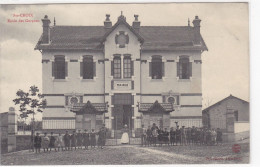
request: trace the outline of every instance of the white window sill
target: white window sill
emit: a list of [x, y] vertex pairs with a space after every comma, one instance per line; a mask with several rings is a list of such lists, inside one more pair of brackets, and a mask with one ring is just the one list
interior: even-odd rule
[[188, 82], [192, 81], [192, 77], [191, 77], [188, 79], [180, 79], [179, 77], [175, 77], [177, 78], [177, 81], [182, 82]]
[[98, 77], [93, 77], [93, 79], [83, 79], [83, 77], [79, 77], [79, 79], [83, 82], [95, 82]]
[[69, 78], [67, 77], [64, 79], [56, 79], [53, 77], [51, 77], [52, 81], [55, 82], [65, 82], [69, 81]]
[[162, 79], [152, 79], [152, 77], [146, 77], [152, 82], [159, 82], [166, 81], [164, 80], [168, 77], [162, 77]]

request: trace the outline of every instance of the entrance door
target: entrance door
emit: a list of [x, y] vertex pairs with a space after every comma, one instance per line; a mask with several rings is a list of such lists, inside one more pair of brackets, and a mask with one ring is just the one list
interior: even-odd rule
[[128, 128], [132, 129], [132, 109], [131, 105], [123, 105], [123, 125], [127, 125]]

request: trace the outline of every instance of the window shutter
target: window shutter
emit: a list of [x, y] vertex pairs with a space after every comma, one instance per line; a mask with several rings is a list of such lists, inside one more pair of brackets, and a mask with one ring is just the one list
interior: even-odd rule
[[80, 96], [80, 103], [83, 103], [83, 96]]
[[177, 98], [176, 102], [177, 100], [177, 105], [181, 104], [179, 102], [179, 96], [175, 97]]
[[111, 98], [111, 104], [114, 105], [114, 97], [116, 96], [112, 95]]
[[153, 63], [149, 62], [149, 75], [151, 78], [152, 74], [152, 64]]
[[131, 61], [131, 75], [134, 76], [134, 61]]
[[68, 75], [68, 62], [65, 62], [65, 77], [69, 76]]
[[132, 95], [132, 100], [131, 98], [132, 104], [133, 106], [134, 104], [134, 95]]
[[165, 65], [164, 64], [166, 63], [162, 62], [162, 76], [165, 76]]
[[95, 78], [96, 74], [96, 62], [93, 62], [93, 75]]
[[68, 105], [68, 96], [65, 96], [65, 105]]
[[114, 88], [114, 81], [112, 79], [111, 84], [111, 90], [115, 89]]
[[192, 77], [192, 62], [189, 62], [189, 76]]
[[52, 62], [52, 77], [55, 77], [55, 62]]
[[111, 76], [114, 76], [114, 61], [111, 61]]
[[80, 77], [84, 76], [83, 75], [83, 62], [80, 62]]
[[131, 89], [134, 89], [134, 81], [131, 81]]
[[177, 64], [177, 77], [180, 77], [180, 65], [178, 61]]

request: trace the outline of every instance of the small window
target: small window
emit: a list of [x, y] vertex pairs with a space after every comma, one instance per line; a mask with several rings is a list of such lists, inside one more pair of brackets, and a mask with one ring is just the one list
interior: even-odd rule
[[189, 63], [189, 58], [187, 57], [182, 57], [179, 59], [179, 63], [177, 65], [177, 71], [179, 79], [189, 79], [192, 75], [192, 65], [190, 61]]
[[114, 74], [113, 72], [114, 78], [121, 78], [121, 58], [118, 56], [116, 56], [113, 61], [113, 66]]
[[132, 72], [131, 67], [131, 58], [128, 56], [127, 55], [124, 59], [124, 78], [131, 78], [131, 70]]
[[65, 57], [63, 56], [58, 56], [60, 57], [55, 57], [55, 60], [53, 64], [53, 77], [56, 79], [65, 79], [66, 75], [66, 68]]
[[162, 79], [164, 70], [164, 64], [163, 64], [161, 56], [154, 56], [153, 55], [151, 64], [150, 68], [151, 68], [150, 70], [152, 79]]

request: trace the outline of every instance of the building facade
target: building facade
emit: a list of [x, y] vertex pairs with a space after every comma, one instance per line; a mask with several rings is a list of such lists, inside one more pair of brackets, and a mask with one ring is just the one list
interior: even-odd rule
[[203, 110], [203, 125], [206, 127], [215, 129], [220, 128], [223, 132], [227, 132], [234, 133], [241, 131], [249, 131], [249, 102], [246, 101], [231, 95], [224, 99], [214, 104]]
[[126, 21], [126, 17], [121, 14], [114, 26], [110, 20], [110, 15], [107, 15], [103, 26], [63, 26], [51, 25], [47, 15], [42, 19], [43, 25], [43, 32], [35, 48], [42, 52], [42, 69], [43, 93], [47, 101], [47, 107], [43, 113], [43, 130], [60, 131], [75, 129], [98, 129], [104, 123], [111, 133], [111, 137], [126, 124], [131, 131], [132, 137], [137, 137], [142, 124], [146, 127], [154, 123], [162, 127], [174, 127], [177, 121], [179, 125], [192, 126], [202, 126], [202, 119], [201, 58], [202, 54], [207, 48], [200, 33], [200, 19], [196, 16], [191, 27], [189, 21], [187, 26], [142, 26], [136, 14], [132, 26]]

